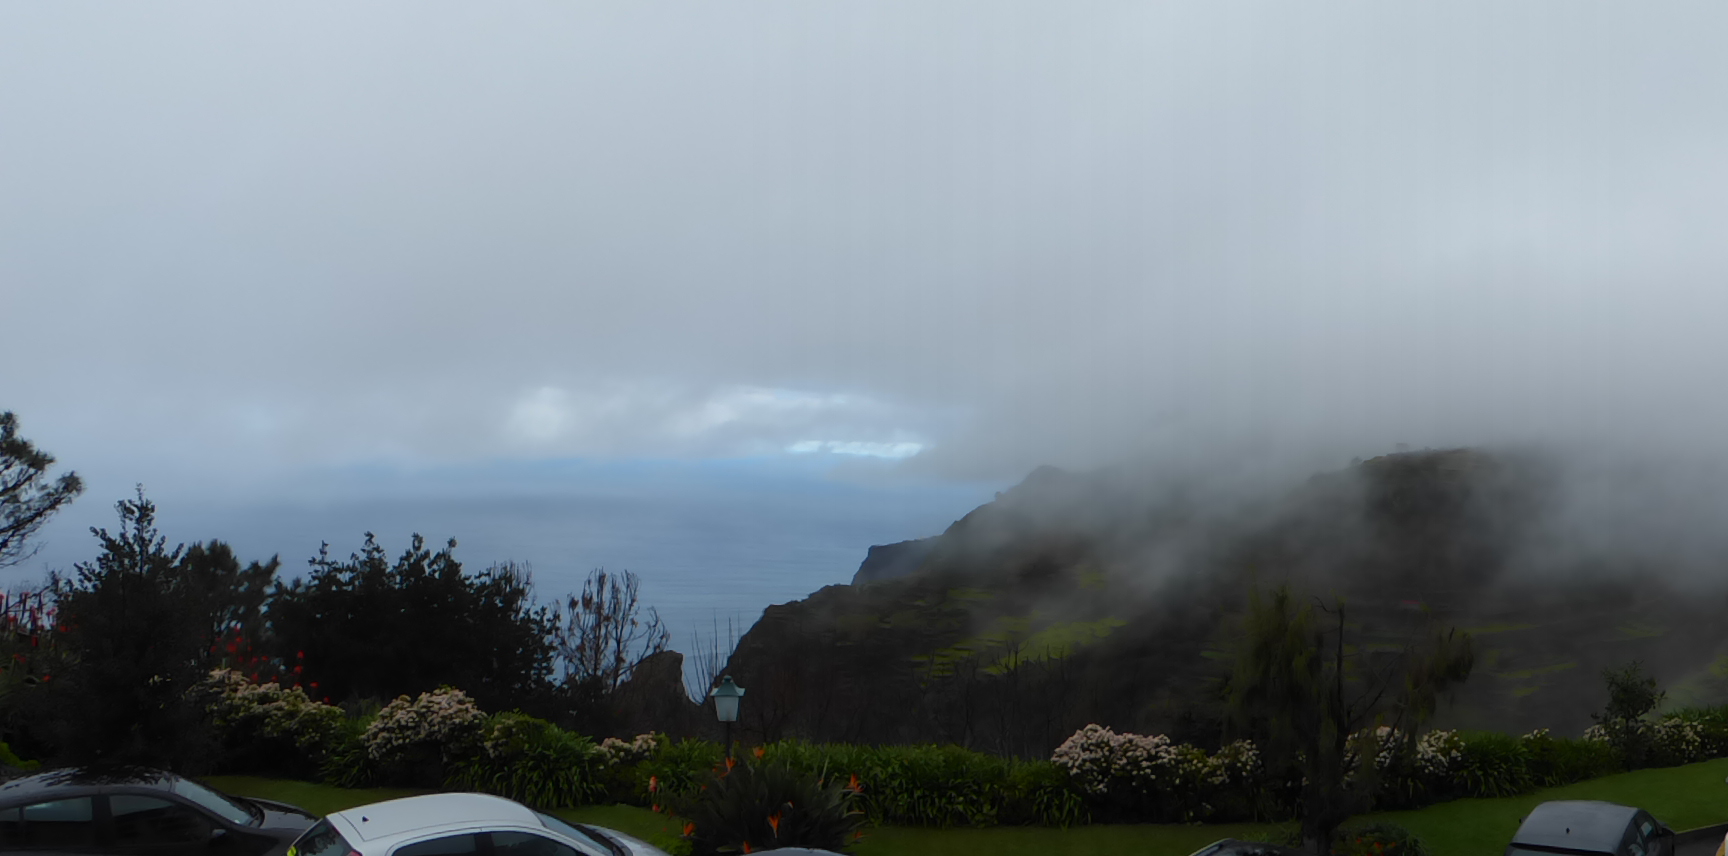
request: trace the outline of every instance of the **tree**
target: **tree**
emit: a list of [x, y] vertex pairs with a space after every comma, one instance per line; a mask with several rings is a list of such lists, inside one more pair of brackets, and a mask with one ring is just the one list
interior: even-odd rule
[[136, 499], [117, 503], [121, 526], [117, 533], [91, 528], [103, 550], [93, 562], [77, 563], [73, 576], [50, 578], [60, 629], [54, 641], [61, 664], [43, 700], [58, 732], [58, 744], [66, 760], [138, 763], [184, 768], [202, 761], [200, 715], [187, 693], [224, 654], [217, 643], [245, 628], [257, 627], [260, 603], [276, 570], [277, 562], [240, 564], [229, 547], [217, 541], [169, 549], [156, 526], [156, 507], [139, 488]]
[[35, 448], [32, 443], [17, 435], [17, 420], [14, 413], [0, 411], [0, 568], [14, 565], [27, 559], [34, 551], [24, 549], [28, 539], [57, 511], [80, 494], [84, 486], [75, 472], [68, 472], [49, 482], [45, 474], [55, 461], [52, 456]]
[[[1303, 842], [1319, 856], [1327, 856], [1337, 826], [1354, 814], [1367, 809], [1376, 785], [1372, 727], [1386, 724], [1413, 739], [1415, 730], [1433, 714], [1439, 693], [1467, 678], [1474, 661], [1469, 636], [1425, 627], [1415, 633], [1396, 629], [1404, 621], [1388, 621], [1389, 627], [1377, 628], [1347, 622], [1345, 604], [1297, 606], [1289, 587], [1279, 587], [1266, 599], [1252, 592], [1228, 690], [1228, 704], [1236, 724], [1259, 742], [1272, 769], [1292, 770], [1302, 776], [1300, 807]], [[1351, 768], [1351, 757], [1367, 760]]]
[[667, 649], [669, 633], [652, 606], [641, 616], [639, 600], [639, 577], [627, 570], [615, 575], [596, 568], [585, 581], [581, 593], [568, 599], [567, 608], [557, 634], [557, 647], [566, 682], [595, 683], [604, 694], [614, 693], [644, 659]]
[[1606, 668], [1601, 672], [1609, 694], [1608, 703], [1602, 711], [1592, 714], [1592, 718], [1602, 727], [1610, 744], [1618, 750], [1628, 768], [1635, 769], [1647, 763], [1653, 744], [1653, 736], [1643, 719], [1667, 697], [1655, 678], [1644, 673], [1642, 663], [1635, 660], [1619, 669]]
[[590, 734], [609, 734], [621, 724], [614, 702], [618, 690], [647, 658], [667, 650], [669, 633], [652, 607], [642, 616], [639, 595], [639, 577], [627, 570], [617, 575], [598, 568], [585, 581], [580, 594], [568, 598], [554, 630], [554, 642], [563, 674], [560, 686], [561, 708], [556, 717], [565, 726]]
[[555, 622], [549, 610], [536, 604], [528, 571], [512, 563], [496, 564], [476, 574], [466, 573], [454, 554], [455, 540], [434, 553], [416, 533], [408, 549], [392, 564], [372, 533], [366, 533], [363, 549], [344, 562], [330, 558], [327, 544], [311, 562], [311, 572], [305, 579], [277, 585], [266, 608], [273, 649], [283, 661], [303, 664], [303, 677], [313, 695], [343, 701], [364, 699], [387, 700], [401, 694], [416, 694], [450, 684], [464, 690], [486, 709], [501, 710], [534, 706], [544, 701], [553, 667]]

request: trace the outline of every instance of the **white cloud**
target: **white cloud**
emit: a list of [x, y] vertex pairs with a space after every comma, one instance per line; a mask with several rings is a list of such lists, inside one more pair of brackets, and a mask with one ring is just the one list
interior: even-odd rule
[[792, 454], [808, 454], [822, 452], [839, 455], [893, 459], [909, 458], [918, 454], [925, 448], [925, 444], [909, 441], [884, 442], [803, 440], [786, 447], [785, 451]]

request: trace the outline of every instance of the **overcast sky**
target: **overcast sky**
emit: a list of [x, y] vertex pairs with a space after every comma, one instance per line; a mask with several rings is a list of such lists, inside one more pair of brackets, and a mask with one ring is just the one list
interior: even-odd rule
[[621, 491], [633, 461], [699, 472], [628, 489], [682, 496], [698, 481], [722, 498], [730, 478], [839, 482], [859, 500], [830, 510], [927, 535], [1041, 462], [1082, 468], [1135, 457], [1247, 452], [1337, 463], [1394, 447], [1587, 440], [1722, 452], [1728, 428], [1721, 381], [1728, 258], [1728, 9], [1717, 3], [516, 3], [101, 4], [0, 2], [0, 408], [18, 412], [24, 433], [92, 481], [79, 515], [99, 515], [132, 484], [234, 515], [291, 497], [303, 505], [481, 484], [494, 496], [538, 495], [554, 465], [602, 468]]

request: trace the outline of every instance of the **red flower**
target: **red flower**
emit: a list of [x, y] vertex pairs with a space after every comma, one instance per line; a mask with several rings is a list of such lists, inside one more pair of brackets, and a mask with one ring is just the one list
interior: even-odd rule
[[778, 830], [781, 820], [781, 813], [777, 812], [768, 816], [768, 821], [776, 838], [778, 835]]
[[684, 836], [690, 836], [694, 834], [696, 826], [693, 822], [687, 822], [684, 827], [684, 831], [683, 832]]

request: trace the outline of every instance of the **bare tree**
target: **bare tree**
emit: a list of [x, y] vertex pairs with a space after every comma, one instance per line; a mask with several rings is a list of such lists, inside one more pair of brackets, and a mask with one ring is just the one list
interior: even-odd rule
[[78, 495], [84, 488], [76, 473], [67, 472], [51, 482], [44, 475], [55, 460], [52, 456], [35, 448], [30, 441], [17, 435], [17, 419], [12, 412], [0, 412], [0, 568], [22, 562], [35, 552], [25, 548], [26, 541], [58, 510]]
[[565, 614], [560, 617], [555, 639], [566, 682], [591, 686], [608, 696], [628, 679], [642, 660], [667, 649], [670, 634], [652, 606], [642, 616], [639, 600], [639, 578], [628, 570], [615, 574], [597, 568], [588, 577], [580, 594], [569, 598]]
[[687, 686], [687, 690], [692, 700], [700, 703], [706, 699], [707, 694], [718, 682], [737, 647], [739, 640], [739, 634], [733, 618], [729, 616], [725, 636], [720, 633], [716, 614], [710, 636], [706, 640], [696, 633], [692, 633], [693, 654], [690, 661], [693, 665], [693, 673]]

